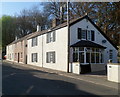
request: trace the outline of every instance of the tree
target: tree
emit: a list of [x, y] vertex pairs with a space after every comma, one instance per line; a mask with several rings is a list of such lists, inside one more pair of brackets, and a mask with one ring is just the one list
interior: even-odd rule
[[[70, 15], [70, 19], [72, 19], [83, 16], [87, 13], [88, 15], [96, 25], [98, 25], [105, 34], [112, 39], [113, 39], [114, 43], [118, 44], [117, 43], [117, 41], [120, 41], [118, 37], [117, 36], [117, 32], [120, 31], [120, 2], [70, 2], [70, 6], [69, 11]], [[59, 10], [61, 5], [60, 4], [62, 3], [56, 2], [51, 2], [43, 4], [44, 8], [43, 6], [44, 10], [45, 14], [46, 14], [51, 17], [54, 18], [60, 18], [60, 10]], [[64, 18], [63, 20], [67, 19], [66, 18], [66, 10], [64, 10], [62, 14], [64, 15], [63, 18]], [[113, 36], [114, 33], [114, 38]]]
[[0, 51], [2, 48], [2, 19], [0, 17]]
[[2, 47], [4, 47], [15, 39], [15, 35], [14, 32], [16, 31], [15, 18], [15, 17], [8, 16], [4, 16], [1, 18], [2, 24]]
[[42, 28], [43, 30], [45, 26], [45, 25], [50, 24], [47, 22], [50, 22], [46, 19], [48, 18], [43, 15], [42, 14], [40, 11], [38, 6], [33, 6], [32, 8], [28, 10], [26, 9], [22, 10], [20, 14], [17, 18], [16, 22], [17, 26], [17, 30], [16, 34], [18, 37], [22, 37], [32, 32], [35, 32], [36, 30], [37, 24], [39, 24]]
[[67, 9], [66, 7], [67, 7], [65, 2], [49, 2], [41, 4], [43, 5], [43, 8], [44, 16], [48, 16], [48, 19], [54, 19], [52, 18], [61, 19], [61, 23], [62, 22], [64, 21], [66, 17], [66, 13]]

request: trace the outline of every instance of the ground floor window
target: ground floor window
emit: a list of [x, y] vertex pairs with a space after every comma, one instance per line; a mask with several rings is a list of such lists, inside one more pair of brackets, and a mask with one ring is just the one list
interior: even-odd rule
[[79, 61], [78, 58], [78, 48], [73, 48], [74, 52], [73, 50], [73, 62], [78, 62]]
[[37, 53], [32, 53], [32, 62], [37, 62]]
[[55, 51], [51, 52], [46, 52], [46, 63], [55, 63]]
[[92, 48], [88, 47], [90, 48], [86, 47], [78, 47], [80, 48], [77, 47], [75, 48], [73, 48], [73, 62], [87, 63], [103, 63], [103, 56], [102, 52], [103, 54], [103, 49], [97, 48]]
[[86, 54], [86, 63], [91, 63], [90, 57], [90, 53], [88, 51]]
[[84, 63], [84, 52], [79, 52], [79, 61], [82, 63]]

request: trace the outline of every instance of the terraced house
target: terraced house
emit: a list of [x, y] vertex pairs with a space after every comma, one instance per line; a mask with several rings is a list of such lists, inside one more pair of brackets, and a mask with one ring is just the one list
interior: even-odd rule
[[[27, 38], [27, 40], [22, 39], [27, 42], [24, 44], [24, 48], [26, 44], [27, 45], [25, 50], [23, 48], [23, 53], [17, 53], [17, 56], [19, 56], [19, 54], [21, 54], [21, 57], [24, 56], [23, 58], [27, 58], [27, 63], [28, 64], [34, 65], [47, 68], [63, 71], [67, 72], [69, 69], [69, 72], [73, 72], [74, 73], [76, 69], [79, 69], [80, 71], [79, 73], [94, 71], [104, 70], [105, 68], [106, 63], [107, 65], [108, 60], [110, 60], [114, 63], [118, 62], [117, 61], [117, 48], [112, 42], [91, 20], [88, 16], [84, 16], [77, 19], [71, 20], [70, 22], [69, 29], [68, 31], [68, 26], [66, 22], [58, 25], [58, 23], [56, 19], [53, 23], [53, 27], [47, 30], [40, 31], [39, 29], [34, 33], [30, 35]], [[7, 51], [7, 52], [8, 57], [10, 52], [10, 51]], [[15, 55], [15, 50], [13, 50], [13, 51]], [[25, 52], [27, 53], [25, 55], [24, 51]], [[10, 46], [9, 44], [7, 47], [7, 49], [9, 45]], [[26, 60], [26, 59], [24, 59], [22, 60]], [[10, 59], [9, 57], [7, 58]]]

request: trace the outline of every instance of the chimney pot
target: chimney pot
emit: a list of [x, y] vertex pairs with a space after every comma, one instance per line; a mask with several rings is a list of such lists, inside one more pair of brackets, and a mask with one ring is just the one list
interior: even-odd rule
[[37, 32], [41, 31], [41, 27], [38, 23], [37, 28]]

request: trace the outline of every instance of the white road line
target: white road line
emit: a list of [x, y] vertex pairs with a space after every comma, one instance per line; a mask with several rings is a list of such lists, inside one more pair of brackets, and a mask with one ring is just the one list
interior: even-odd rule
[[30, 86], [26, 92], [26, 94], [30, 93], [30, 91], [34, 88], [33, 84], [32, 86]]
[[[60, 75], [71, 78], [80, 80], [88, 82], [99, 85], [102, 85], [108, 87], [117, 89], [115, 87], [117, 86], [114, 87], [103, 84], [94, 82], [92, 81], [88, 81], [87, 79], [87, 81], [84, 79], [71, 76], [63, 74], [57, 73], [56, 74]], [[42, 70], [38, 68], [34, 67], [28, 67], [30, 68], [43, 71], [45, 72], [52, 73], [52, 72], [46, 70]], [[22, 65], [22, 66], [27, 67], [26, 65]], [[32, 64], [31, 66], [33, 66]], [[87, 76], [86, 74], [85, 76]], [[30, 66], [30, 65], [29, 64], [29, 66]]]
[[2, 75], [3, 79], [8, 77], [11, 76], [15, 75], [17, 73], [13, 73], [5, 76], [3, 76]]

